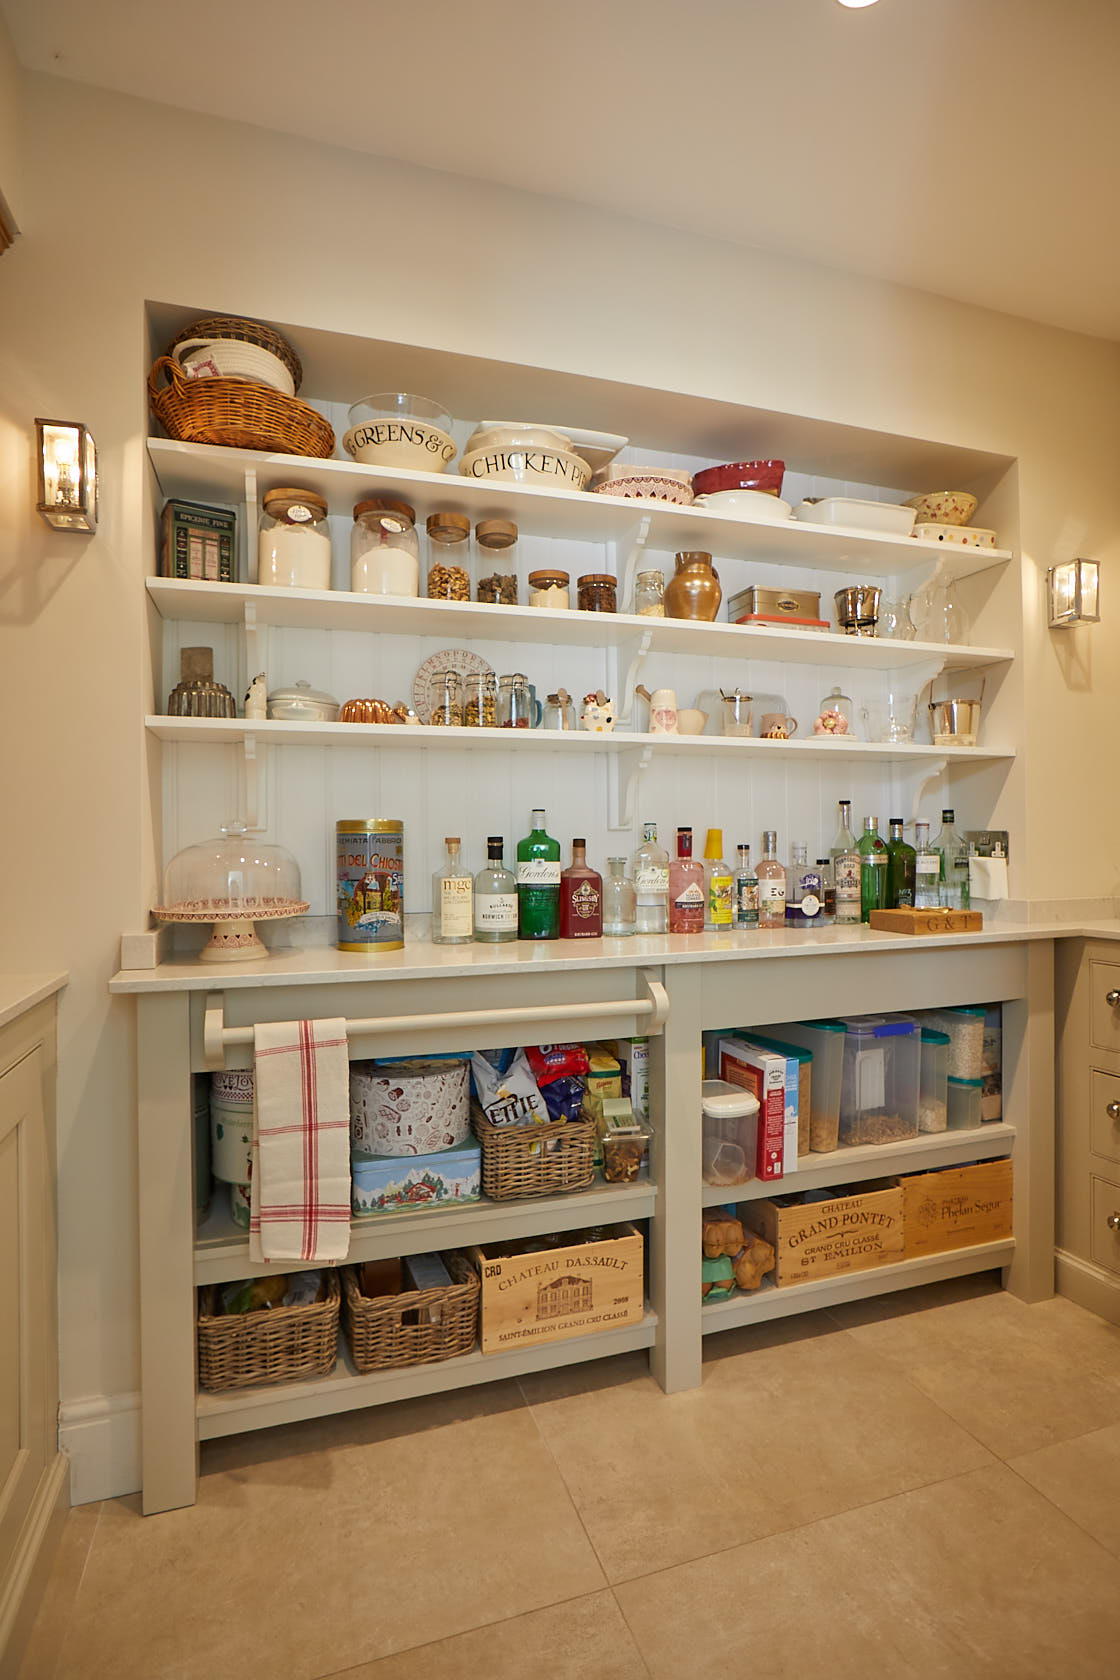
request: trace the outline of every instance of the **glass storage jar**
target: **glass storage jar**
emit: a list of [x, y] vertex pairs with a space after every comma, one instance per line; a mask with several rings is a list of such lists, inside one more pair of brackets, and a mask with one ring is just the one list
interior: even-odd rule
[[529, 573], [529, 603], [531, 607], [555, 610], [568, 610], [570, 606], [569, 574], [565, 571], [548, 568]]
[[616, 599], [616, 579], [608, 574], [585, 574], [578, 579], [577, 594], [578, 606], [581, 611], [613, 613], [617, 612]]
[[636, 888], [628, 873], [628, 858], [615, 856], [608, 858], [608, 873], [603, 885], [602, 910], [604, 936], [632, 936], [636, 930]]
[[643, 571], [637, 574], [635, 582], [634, 613], [639, 616], [665, 617], [664, 588], [664, 575], [659, 569]]
[[434, 673], [430, 685], [430, 706], [429, 725], [434, 726], [461, 726], [463, 720], [461, 696], [461, 679], [457, 670], [449, 670]]
[[475, 527], [476, 601], [485, 603], [511, 605], [518, 605], [518, 581], [517, 562], [518, 528], [513, 522], [500, 519], [479, 521]]
[[510, 728], [527, 729], [533, 726], [534, 701], [527, 677], [522, 673], [513, 673], [500, 676], [497, 703], [497, 723], [499, 728]]
[[429, 516], [426, 525], [429, 542], [429, 568], [427, 582], [428, 598], [470, 602], [472, 597], [469, 566], [471, 525], [468, 517], [453, 513], [438, 513]]
[[259, 585], [326, 590], [331, 588], [331, 549], [326, 500], [317, 494], [297, 488], [285, 487], [265, 492], [258, 527], [258, 558], [257, 581]]
[[467, 674], [462, 680], [462, 721], [464, 726], [475, 727], [495, 727], [497, 714], [496, 707], [496, 679], [492, 671]]
[[394, 596], [417, 596], [419, 583], [419, 539], [415, 529], [415, 511], [409, 504], [391, 498], [373, 497], [359, 501], [354, 507], [350, 543], [351, 571], [351, 591]]

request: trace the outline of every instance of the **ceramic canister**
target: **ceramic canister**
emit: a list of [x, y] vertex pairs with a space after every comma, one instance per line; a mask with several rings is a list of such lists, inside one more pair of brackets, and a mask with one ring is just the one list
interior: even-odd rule
[[231, 1215], [234, 1225], [240, 1229], [248, 1230], [250, 1226], [251, 1207], [250, 1202], [251, 1192], [249, 1183], [242, 1184], [230, 1184], [229, 1189]]
[[413, 1060], [394, 1063], [355, 1062], [350, 1067], [351, 1137], [353, 1148], [365, 1154], [388, 1156], [416, 1155], [453, 1147], [469, 1137], [469, 1063], [465, 1060]]
[[404, 893], [403, 888], [403, 822], [398, 820], [342, 819], [337, 824], [338, 949], [374, 955], [403, 948]]
[[249, 1181], [253, 1112], [254, 1077], [252, 1071], [217, 1072], [211, 1076], [210, 1103], [211, 1170], [217, 1179], [233, 1184], [243, 1184]]

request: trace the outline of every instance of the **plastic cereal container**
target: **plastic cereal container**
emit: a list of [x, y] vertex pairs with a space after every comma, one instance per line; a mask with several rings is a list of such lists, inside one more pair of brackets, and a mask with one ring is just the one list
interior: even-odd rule
[[920, 1064], [920, 1033], [916, 1022], [907, 1016], [846, 1017], [839, 1128], [840, 1147], [892, 1143], [917, 1135]]
[[981, 1126], [981, 1099], [983, 1084], [982, 1079], [960, 1079], [949, 1076], [947, 1082], [948, 1129], [972, 1129]]
[[702, 1177], [705, 1184], [716, 1186], [730, 1186], [745, 1183], [754, 1178], [757, 1140], [758, 1100], [753, 1094], [736, 1085], [719, 1080], [707, 1080], [702, 1082]]
[[[845, 1024], [838, 1020], [819, 1020], [811, 1022], [775, 1024], [764, 1029], [770, 1038], [801, 1047], [812, 1053], [809, 1147], [812, 1153], [831, 1152], [837, 1148], [845, 1031]], [[802, 1119], [799, 1114], [799, 1144], [802, 1134]]]
[[957, 1007], [922, 1013], [922, 1024], [943, 1032], [949, 1035], [948, 1072], [950, 1077], [960, 1079], [980, 1079], [983, 1069], [983, 1044], [986, 1006]]
[[920, 1086], [919, 1097], [919, 1131], [925, 1133], [943, 1132], [947, 1126], [947, 1089], [948, 1057], [950, 1042], [949, 1035], [933, 1028], [923, 1026], [921, 1030]]

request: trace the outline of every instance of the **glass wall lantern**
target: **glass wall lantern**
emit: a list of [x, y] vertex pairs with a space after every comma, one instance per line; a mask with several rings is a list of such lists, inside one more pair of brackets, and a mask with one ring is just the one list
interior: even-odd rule
[[88, 429], [80, 423], [36, 418], [38, 500], [36, 506], [46, 523], [56, 530], [90, 533], [96, 531], [98, 515], [98, 485], [96, 445]]
[[1078, 558], [1050, 568], [1047, 575], [1049, 616], [1048, 621], [1051, 628], [1099, 621], [1099, 563], [1093, 560]]

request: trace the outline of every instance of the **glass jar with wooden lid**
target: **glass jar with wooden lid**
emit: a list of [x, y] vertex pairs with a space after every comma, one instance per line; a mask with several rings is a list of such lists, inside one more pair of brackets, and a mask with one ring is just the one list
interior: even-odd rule
[[396, 596], [417, 596], [419, 584], [419, 539], [415, 529], [415, 510], [406, 502], [389, 497], [368, 497], [355, 504], [350, 542], [351, 564], [351, 591]]
[[469, 517], [451, 512], [430, 514], [426, 523], [429, 545], [429, 566], [427, 582], [428, 598], [471, 602], [470, 543], [471, 523]]
[[611, 613], [617, 612], [616, 595], [616, 580], [611, 574], [585, 574], [578, 579], [578, 606], [581, 611]]
[[484, 603], [518, 605], [518, 580], [517, 561], [518, 527], [514, 522], [500, 519], [490, 519], [477, 522], [475, 531], [476, 600]]
[[326, 501], [321, 495], [296, 487], [278, 487], [265, 492], [258, 528], [258, 556], [257, 581], [259, 585], [326, 590], [331, 589], [331, 549]]
[[570, 610], [570, 578], [568, 572], [558, 569], [548, 568], [534, 571], [529, 574], [529, 603], [530, 607], [556, 610]]

